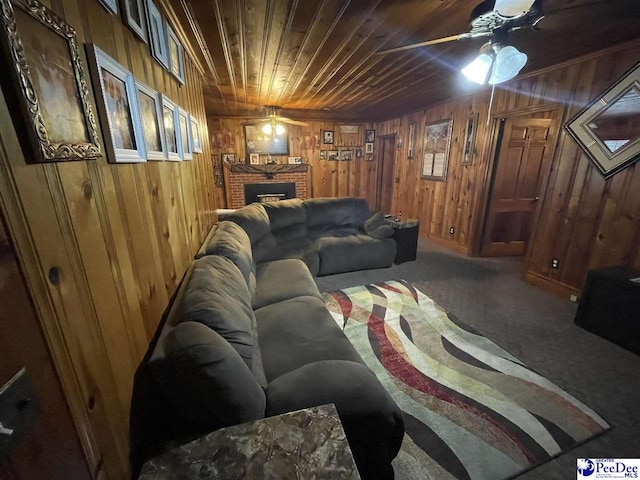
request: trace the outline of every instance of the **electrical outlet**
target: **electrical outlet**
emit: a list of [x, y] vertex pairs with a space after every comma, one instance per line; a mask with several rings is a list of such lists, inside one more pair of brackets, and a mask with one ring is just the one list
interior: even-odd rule
[[454, 234], [454, 230], [455, 231], [453, 226], [451, 226], [449, 230], [450, 235], [451, 234]]
[[574, 303], [577, 303], [578, 299], [578, 298], [575, 294], [571, 294], [570, 297], [570, 301]]
[[557, 259], [552, 259], [551, 265], [553, 269], [558, 269], [559, 267], [559, 260]]

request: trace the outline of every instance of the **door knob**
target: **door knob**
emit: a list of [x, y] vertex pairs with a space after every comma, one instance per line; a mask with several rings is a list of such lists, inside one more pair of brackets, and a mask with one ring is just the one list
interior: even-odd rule
[[532, 203], [535, 203], [539, 201], [539, 196], [536, 196], [532, 201]]
[[4, 435], [11, 436], [13, 433], [14, 431], [15, 430], [4, 427], [2, 423], [0, 421], [0, 435]]

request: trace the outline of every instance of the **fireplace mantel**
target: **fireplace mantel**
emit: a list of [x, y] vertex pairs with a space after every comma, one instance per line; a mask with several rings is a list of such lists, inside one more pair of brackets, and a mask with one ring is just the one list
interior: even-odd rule
[[283, 173], [289, 173], [308, 172], [308, 164], [263, 164], [259, 165], [241, 164], [231, 164], [230, 169], [232, 173], [276, 174]]

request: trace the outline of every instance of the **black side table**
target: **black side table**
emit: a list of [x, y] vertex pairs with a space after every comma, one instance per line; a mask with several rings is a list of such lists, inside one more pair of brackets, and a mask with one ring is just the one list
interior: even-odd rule
[[640, 271], [623, 267], [608, 267], [589, 271], [575, 319], [575, 324], [597, 335], [640, 355]]
[[392, 238], [396, 241], [397, 247], [397, 251], [394, 263], [399, 264], [409, 261], [416, 261], [418, 236], [419, 230], [419, 219], [409, 219], [397, 221], [391, 218], [389, 218], [385, 221], [394, 228], [394, 233]]

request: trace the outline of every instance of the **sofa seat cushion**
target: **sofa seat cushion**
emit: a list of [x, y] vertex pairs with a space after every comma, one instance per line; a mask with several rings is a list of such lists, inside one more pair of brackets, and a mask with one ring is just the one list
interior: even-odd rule
[[267, 404], [266, 417], [334, 402], [360, 474], [363, 479], [394, 479], [391, 463], [399, 451], [404, 435], [404, 423], [401, 411], [370, 369], [361, 364], [342, 360], [327, 360], [308, 364], [277, 378], [268, 385], [267, 392]]
[[255, 319], [251, 305], [251, 299], [246, 282], [240, 271], [232, 261], [225, 257], [216, 255], [209, 255], [195, 261], [192, 273], [184, 292], [180, 306], [181, 321], [190, 321], [202, 323], [216, 332], [228, 341], [250, 368], [253, 356], [255, 332]]
[[270, 382], [282, 375], [307, 364], [321, 360], [348, 360], [362, 363], [361, 358], [326, 308], [321, 298], [307, 296], [294, 298], [270, 305], [255, 311], [266, 378]]
[[257, 283], [256, 294], [253, 299], [252, 303], [254, 310], [271, 304], [285, 300], [301, 296], [310, 296], [321, 298], [321, 295], [310, 272], [305, 263], [298, 259], [284, 259], [258, 264], [256, 271]]
[[180, 416], [180, 421], [190, 426], [186, 431], [194, 432], [206, 432], [227, 426], [263, 418], [266, 404], [265, 393], [252, 374], [243, 360], [229, 343], [221, 336], [203, 324], [192, 322], [183, 322], [172, 330], [163, 341], [167, 360], [152, 365], [154, 378], [175, 409], [173, 415]]
[[255, 273], [255, 264], [252, 257], [252, 248], [250, 239], [244, 229], [234, 222], [228, 221], [222, 221], [215, 226], [205, 242], [203, 246], [196, 256], [197, 259], [207, 255], [221, 255], [231, 260], [238, 268], [244, 277], [250, 292], [253, 295], [255, 291], [256, 282]]
[[310, 240], [305, 238], [301, 239], [278, 243], [276, 247], [269, 252], [264, 261], [270, 261], [280, 259], [285, 259], [292, 258], [302, 260], [307, 266], [312, 276], [317, 276], [319, 269], [319, 255], [316, 244]]
[[392, 265], [396, 252], [396, 242], [392, 239], [376, 239], [364, 234], [343, 237], [322, 237], [317, 240], [320, 256], [320, 266], [319, 275], [324, 275], [368, 269], [388, 267]]
[[356, 235], [364, 233], [362, 229], [355, 226], [345, 226], [337, 227], [329, 225], [320, 225], [322, 226], [317, 226], [312, 229], [309, 229], [309, 237], [315, 240], [319, 238], [324, 236], [347, 237], [352, 235]]

